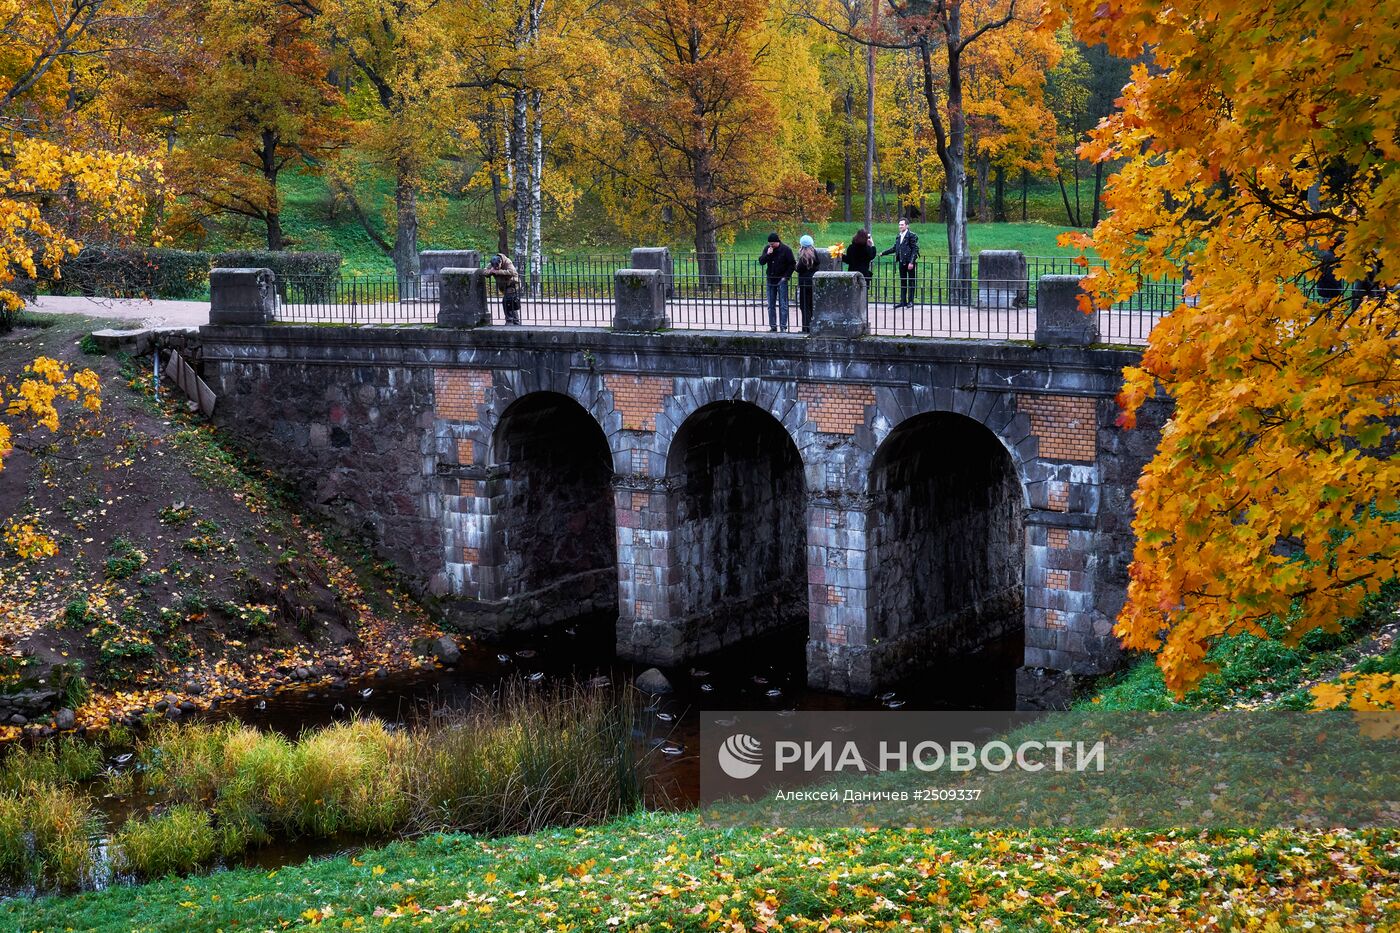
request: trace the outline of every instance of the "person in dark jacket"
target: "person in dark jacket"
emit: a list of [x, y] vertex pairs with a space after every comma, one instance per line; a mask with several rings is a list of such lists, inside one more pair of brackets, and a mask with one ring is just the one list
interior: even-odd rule
[[912, 306], [915, 288], [916, 266], [919, 254], [918, 237], [909, 227], [907, 220], [902, 217], [899, 221], [899, 234], [894, 245], [880, 253], [880, 256], [894, 254], [900, 275], [900, 300], [894, 307], [898, 309]]
[[876, 256], [876, 250], [869, 233], [864, 229], [860, 229], [854, 236], [850, 244], [846, 249], [842, 257], [842, 262], [848, 266], [850, 271], [861, 273], [869, 284], [872, 274], [871, 265]]
[[796, 267], [796, 261], [791, 248], [782, 243], [778, 234], [774, 232], [768, 236], [768, 243], [757, 261], [767, 267], [767, 300], [770, 331], [777, 331], [780, 327], [786, 333], [789, 320], [789, 281]]
[[798, 278], [799, 315], [802, 332], [809, 332], [813, 314], [814, 295], [813, 291], [815, 274], [820, 268], [820, 258], [815, 248], [813, 238], [809, 235], [803, 235], [800, 240], [800, 246], [796, 259], [796, 273]]

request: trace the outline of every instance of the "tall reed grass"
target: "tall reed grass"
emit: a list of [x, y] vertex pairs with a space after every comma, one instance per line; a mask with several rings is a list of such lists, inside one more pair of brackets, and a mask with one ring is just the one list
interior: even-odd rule
[[439, 830], [503, 834], [603, 821], [635, 810], [642, 804], [645, 776], [634, 732], [640, 705], [631, 687], [619, 691], [570, 686], [543, 688], [516, 681], [476, 700], [467, 711], [439, 712], [415, 727], [400, 729], [369, 718], [308, 730], [295, 739], [237, 724], [161, 724], [135, 745], [139, 771], [102, 771], [102, 748], [69, 740], [11, 750], [0, 763], [0, 878], [19, 884], [77, 887], [92, 882], [97, 865], [93, 840], [100, 823], [82, 782], [92, 781], [92, 791], [143, 791], [154, 798], [151, 814], [128, 819], [111, 837], [112, 867], [118, 872], [148, 878], [179, 872], [277, 840], [355, 836], [370, 838]]
[[[425, 725], [396, 730], [379, 721], [360, 719], [307, 731], [294, 740], [234, 723], [160, 726], [137, 746], [146, 771], [144, 787], [173, 809], [126, 825], [115, 841], [123, 870], [140, 875], [160, 874], [279, 839], [349, 835], [373, 837], [448, 829], [490, 834], [527, 833], [545, 826], [598, 822], [633, 811], [642, 804], [645, 777], [633, 732], [639, 705], [631, 688], [619, 692], [570, 686], [543, 689], [511, 682], [492, 695], [479, 698], [468, 711], [430, 717]], [[190, 812], [206, 814], [208, 834], [192, 822]]]

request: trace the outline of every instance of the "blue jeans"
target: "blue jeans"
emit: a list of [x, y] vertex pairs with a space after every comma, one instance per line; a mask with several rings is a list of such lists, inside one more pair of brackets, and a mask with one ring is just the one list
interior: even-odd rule
[[768, 316], [771, 329], [778, 327], [783, 331], [788, 330], [789, 320], [789, 283], [786, 278], [777, 282], [768, 281], [767, 292]]

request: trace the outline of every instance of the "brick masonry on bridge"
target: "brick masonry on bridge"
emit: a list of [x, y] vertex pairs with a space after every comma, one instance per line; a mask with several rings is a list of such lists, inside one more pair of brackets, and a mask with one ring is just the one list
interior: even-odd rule
[[976, 648], [1011, 610], [1024, 630], [1026, 669], [1093, 674], [1115, 665], [1119, 651], [1110, 629], [1124, 596], [1131, 545], [1130, 493], [1156, 442], [1150, 415], [1135, 432], [1116, 427], [1114, 396], [1131, 351], [955, 341], [847, 340], [708, 334], [633, 334], [555, 329], [457, 331], [379, 328], [208, 327], [203, 331], [205, 376], [221, 398], [218, 419], [334, 513], [375, 535], [387, 555], [435, 593], [463, 627], [486, 631], [542, 624], [590, 610], [616, 611], [620, 652], [669, 665], [805, 617], [811, 684], [863, 693], [915, 672], [934, 655]]

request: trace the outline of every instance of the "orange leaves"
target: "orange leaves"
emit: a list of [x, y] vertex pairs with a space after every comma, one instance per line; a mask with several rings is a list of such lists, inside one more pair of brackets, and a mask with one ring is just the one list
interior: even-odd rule
[[1400, 171], [1392, 128], [1400, 124], [1400, 94], [1379, 93], [1356, 75], [1384, 68], [1382, 50], [1400, 43], [1400, 4], [1387, 0], [1367, 13], [1305, 6], [1283, 13], [1264, 2], [1158, 4], [1132, 0], [1071, 2], [1079, 35], [1125, 53], [1152, 44], [1156, 68], [1137, 67], [1118, 113], [1096, 131], [1084, 154], [1128, 158], [1106, 189], [1113, 213], [1094, 233], [1093, 242], [1111, 269], [1090, 275], [1085, 287], [1103, 300], [1120, 300], [1144, 276], [1173, 273], [1187, 276], [1189, 299], [1156, 329], [1141, 364], [1124, 372], [1121, 423], [1130, 426], [1160, 387], [1175, 406], [1157, 454], [1144, 472], [1135, 497], [1135, 567], [1117, 631], [1129, 646], [1155, 649], [1169, 686], [1184, 690], [1203, 675], [1205, 651], [1220, 635], [1249, 629], [1269, 615], [1288, 620], [1293, 635], [1354, 612], [1363, 594], [1400, 570], [1400, 539], [1394, 514], [1400, 467], [1394, 452], [1400, 403], [1400, 297]]

